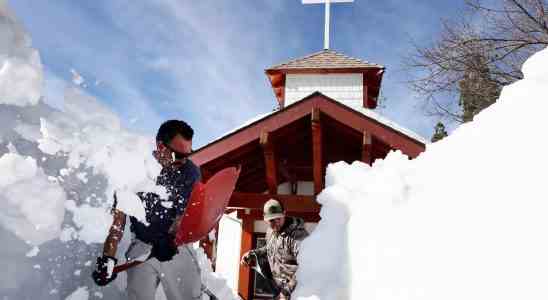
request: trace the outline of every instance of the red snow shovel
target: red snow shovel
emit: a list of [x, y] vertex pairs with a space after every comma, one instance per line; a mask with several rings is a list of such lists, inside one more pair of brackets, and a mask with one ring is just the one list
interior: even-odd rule
[[[192, 243], [200, 240], [207, 236], [210, 231], [214, 228], [221, 218], [227, 206], [235, 186], [240, 173], [241, 167], [230, 167], [222, 170], [213, 175], [205, 184], [200, 182], [196, 183], [193, 188], [190, 199], [185, 211], [177, 232], [175, 240], [177, 245]], [[113, 273], [119, 273], [145, 262], [138, 260], [134, 260], [130, 262], [114, 267]]]

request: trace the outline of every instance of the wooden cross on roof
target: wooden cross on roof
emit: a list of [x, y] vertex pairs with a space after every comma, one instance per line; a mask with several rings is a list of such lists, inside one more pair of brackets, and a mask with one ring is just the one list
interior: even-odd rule
[[302, 0], [303, 5], [304, 4], [325, 4], [325, 10], [324, 41], [324, 49], [329, 49], [329, 41], [330, 15], [330, 4], [333, 3], [338, 3], [353, 2], [353, 0]]

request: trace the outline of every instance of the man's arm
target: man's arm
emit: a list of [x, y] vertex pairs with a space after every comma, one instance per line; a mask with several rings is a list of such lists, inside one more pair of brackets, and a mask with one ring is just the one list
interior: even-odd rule
[[294, 257], [296, 260], [299, 253], [301, 244], [304, 239], [309, 236], [309, 234], [304, 227], [298, 230], [294, 231], [292, 237], [290, 245], [291, 247], [291, 253]]
[[[254, 254], [258, 257], [261, 256], [266, 256], [267, 254], [267, 245], [271, 234], [271, 230], [269, 229], [268, 228], [266, 235], [266, 239], [267, 243], [262, 247], [251, 250], [245, 253], [242, 257], [240, 263], [244, 265], [248, 265], [252, 263], [252, 259], [251, 255]], [[257, 263], [259, 262], [254, 262]]]
[[126, 216], [123, 212], [113, 208], [113, 222], [109, 230], [109, 233], [104, 243], [103, 252], [103, 256], [116, 257], [116, 254], [119, 242], [120, 242], [123, 236], [125, 226], [126, 222]]
[[109, 230], [109, 233], [104, 244], [102, 256], [97, 257], [96, 268], [92, 273], [92, 277], [96, 284], [100, 286], [104, 286], [116, 279], [116, 273], [113, 272], [114, 268], [117, 263], [116, 254], [119, 242], [122, 239], [126, 220], [126, 217], [124, 213], [113, 208], [112, 210], [113, 218], [113, 222]]
[[259, 256], [267, 255], [267, 246], [265, 245], [262, 247], [251, 250], [251, 252], [255, 253], [258, 257]]

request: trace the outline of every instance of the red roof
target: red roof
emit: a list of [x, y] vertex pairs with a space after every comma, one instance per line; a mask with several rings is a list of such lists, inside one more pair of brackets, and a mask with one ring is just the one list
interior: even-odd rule
[[259, 139], [261, 132], [273, 132], [282, 128], [310, 114], [313, 108], [319, 108], [322, 113], [335, 120], [360, 133], [367, 131], [375, 137], [392, 148], [400, 150], [405, 154], [413, 158], [417, 156], [426, 148], [424, 143], [373, 118], [367, 116], [318, 92], [316, 92], [305, 98], [272, 114], [268, 115], [202, 147], [194, 152], [191, 158], [198, 165], [203, 165], [228, 153], [244, 146]]

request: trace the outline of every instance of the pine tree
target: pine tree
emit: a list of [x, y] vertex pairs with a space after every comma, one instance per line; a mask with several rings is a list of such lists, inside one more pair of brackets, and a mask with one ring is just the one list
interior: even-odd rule
[[448, 134], [446, 131], [444, 124], [441, 121], [436, 124], [434, 133], [431, 139], [431, 142], [436, 142], [448, 136]]
[[464, 78], [459, 83], [459, 88], [460, 94], [459, 105], [462, 110], [462, 121], [467, 122], [472, 121], [474, 116], [487, 107], [494, 103], [500, 94], [500, 86], [491, 78], [489, 68], [486, 57], [480, 54], [472, 54], [467, 60]]

